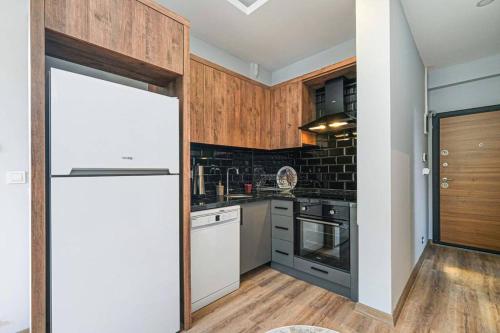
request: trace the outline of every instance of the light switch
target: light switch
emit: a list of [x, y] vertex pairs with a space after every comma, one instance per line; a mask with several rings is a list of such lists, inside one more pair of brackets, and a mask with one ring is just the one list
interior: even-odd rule
[[423, 168], [422, 170], [422, 174], [425, 175], [429, 175], [430, 173], [430, 169], [428, 168]]
[[9, 184], [25, 184], [26, 182], [26, 172], [24, 171], [8, 171], [6, 174], [6, 183]]

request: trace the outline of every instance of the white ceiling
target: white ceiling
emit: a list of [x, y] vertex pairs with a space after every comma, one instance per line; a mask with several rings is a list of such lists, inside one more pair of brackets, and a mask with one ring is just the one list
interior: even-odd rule
[[248, 16], [226, 0], [157, 0], [168, 8], [182, 15], [191, 21], [193, 35], [244, 60], [258, 63], [267, 69], [273, 71], [284, 67], [294, 62], [312, 55], [355, 37], [355, 0], [270, 0]]
[[467, 62], [490, 55], [500, 54], [500, 0], [496, 0], [490, 5], [480, 8], [476, 7], [477, 0], [402, 0], [404, 9], [421, 56], [426, 66], [433, 66], [437, 67]]

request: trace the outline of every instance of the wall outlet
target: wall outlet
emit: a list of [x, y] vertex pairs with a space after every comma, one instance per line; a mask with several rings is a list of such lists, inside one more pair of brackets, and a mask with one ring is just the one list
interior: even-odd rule
[[8, 171], [6, 174], [6, 183], [9, 184], [25, 184], [26, 182], [26, 172], [24, 171]]

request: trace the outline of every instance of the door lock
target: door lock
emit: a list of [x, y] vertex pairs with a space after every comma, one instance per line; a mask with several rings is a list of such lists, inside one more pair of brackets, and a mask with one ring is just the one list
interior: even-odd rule
[[454, 180], [446, 177], [443, 177], [442, 180], [441, 184], [441, 188], [445, 189], [449, 188], [449, 186], [448, 182]]
[[449, 151], [445, 149], [441, 150], [441, 155], [444, 156], [448, 156], [449, 155]]

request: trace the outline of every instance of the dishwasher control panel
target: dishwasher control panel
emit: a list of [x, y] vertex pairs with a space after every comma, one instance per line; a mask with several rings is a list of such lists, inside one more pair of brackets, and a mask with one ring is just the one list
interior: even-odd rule
[[191, 215], [191, 227], [195, 228], [217, 223], [227, 222], [231, 220], [239, 220], [240, 214], [240, 206], [231, 206], [218, 209], [207, 210], [193, 213]]

